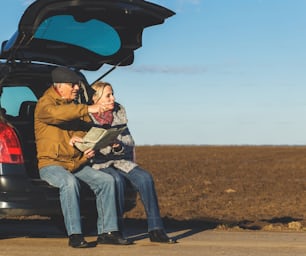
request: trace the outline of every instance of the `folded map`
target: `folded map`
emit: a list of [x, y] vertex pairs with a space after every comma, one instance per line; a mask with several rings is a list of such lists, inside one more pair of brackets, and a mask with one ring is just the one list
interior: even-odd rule
[[123, 127], [114, 127], [107, 129], [106, 129], [99, 127], [94, 127], [90, 128], [90, 129], [83, 138], [83, 142], [77, 142], [74, 144], [79, 150], [83, 152], [89, 149], [97, 150], [105, 147], [110, 145], [114, 143], [119, 134], [123, 132], [127, 127], [125, 126]]

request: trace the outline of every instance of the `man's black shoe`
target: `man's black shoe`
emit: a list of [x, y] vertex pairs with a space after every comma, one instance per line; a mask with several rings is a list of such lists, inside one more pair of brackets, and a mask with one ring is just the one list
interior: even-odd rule
[[73, 247], [74, 248], [88, 248], [89, 246], [89, 245], [85, 240], [82, 234], [73, 234], [69, 236], [69, 246]]
[[149, 232], [149, 237], [151, 242], [167, 243], [171, 244], [176, 243], [176, 240], [173, 239], [168, 237], [164, 230], [160, 229], [156, 229], [158, 230], [153, 230]]
[[97, 242], [97, 244], [106, 244], [123, 245], [130, 245], [134, 243], [130, 240], [125, 238], [124, 239], [120, 231], [114, 231], [112, 232], [105, 233], [98, 235]]

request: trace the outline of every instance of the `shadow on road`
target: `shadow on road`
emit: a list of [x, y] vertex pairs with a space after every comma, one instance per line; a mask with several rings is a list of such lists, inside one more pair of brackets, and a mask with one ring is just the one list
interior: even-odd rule
[[[207, 230], [216, 228], [220, 224], [213, 220], [180, 220], [165, 218], [164, 220], [163, 218], [164, 224], [167, 232], [171, 237], [171, 233], [181, 233], [178, 235], [172, 236], [174, 239], [179, 241], [180, 239], [191, 236], [197, 233]], [[148, 238], [147, 227], [147, 221], [144, 219], [125, 219], [125, 227], [124, 232], [126, 236], [132, 237], [135, 241], [144, 239]]]
[[[223, 221], [210, 219], [204, 220], [179, 220], [168, 218], [163, 219], [166, 230], [169, 235], [174, 234], [173, 238], [178, 241], [181, 239], [192, 236], [203, 231], [217, 228], [219, 225], [223, 225], [229, 228], [232, 227], [237, 227], [241, 229], [256, 230], [261, 230], [263, 226], [269, 224], [286, 225], [293, 221], [299, 221], [299, 219], [288, 217], [268, 219], [257, 221], [250, 221], [246, 220], [237, 222]], [[46, 237], [55, 238], [67, 237], [64, 226], [64, 223], [59, 220], [55, 220], [51, 218], [32, 217], [26, 218], [12, 219], [0, 219], [0, 239], [23, 237], [48, 238]], [[127, 218], [125, 221], [123, 232], [125, 236], [129, 237], [136, 241], [148, 238], [147, 227], [147, 219], [139, 219]], [[86, 236], [95, 236], [97, 235], [95, 219], [88, 221], [84, 221], [83, 229]]]
[[[63, 228], [56, 225], [54, 221], [49, 218], [43, 219], [29, 219], [25, 218], [23, 219], [0, 219], [0, 239], [15, 238], [20, 237], [51, 238], [55, 238], [68, 237], [63, 229]], [[191, 220], [178, 220], [167, 218], [164, 219], [165, 227], [170, 237], [172, 233], [180, 233], [174, 237], [177, 240], [196, 234], [196, 233], [215, 228], [219, 223], [213, 221]], [[126, 236], [131, 237], [136, 241], [148, 238], [147, 227], [147, 221], [144, 219], [126, 219], [123, 232]], [[85, 234], [88, 236], [96, 236], [96, 228], [87, 228]]]

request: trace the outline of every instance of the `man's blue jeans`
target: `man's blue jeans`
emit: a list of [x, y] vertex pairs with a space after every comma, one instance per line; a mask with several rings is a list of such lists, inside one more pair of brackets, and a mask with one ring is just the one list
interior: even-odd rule
[[125, 178], [130, 181], [133, 187], [138, 191], [144, 207], [147, 217], [148, 227], [148, 231], [159, 229], [164, 229], [161, 217], [154, 183], [152, 175], [148, 172], [144, 170], [137, 166], [134, 169], [127, 173], [112, 167], [101, 169], [102, 171], [110, 174], [114, 177], [116, 186], [117, 202], [117, 209], [119, 218], [119, 222], [122, 226], [122, 221], [124, 210], [125, 194], [126, 182]]
[[40, 177], [51, 185], [55, 187], [59, 188], [61, 206], [68, 235], [75, 234], [82, 234], [80, 211], [80, 186], [79, 179], [87, 183], [94, 192], [96, 196], [96, 201], [98, 217], [97, 222], [97, 230], [99, 234], [118, 230], [116, 206], [115, 193], [115, 184], [112, 176], [94, 169], [88, 166], [82, 168], [76, 172], [72, 173], [60, 166], [48, 166], [40, 169]]

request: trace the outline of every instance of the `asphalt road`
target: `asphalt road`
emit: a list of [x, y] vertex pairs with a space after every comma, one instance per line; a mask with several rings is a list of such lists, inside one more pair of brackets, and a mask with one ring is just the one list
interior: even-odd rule
[[[67, 246], [68, 240], [64, 233], [48, 220], [0, 220], [0, 256], [28, 256], [63, 255], [67, 256], [82, 255], [94, 256], [98, 255], [119, 256], [131, 255], [162, 256], [173, 256], [171, 255], [186, 256], [206, 255], [213, 256], [225, 255], [242, 256], [259, 256], [306, 255], [306, 232], [287, 232], [239, 231], [221, 231], [198, 226], [194, 227], [172, 228], [168, 230], [170, 236], [174, 236], [178, 239], [178, 243], [174, 245], [151, 243], [148, 238], [144, 226], [131, 222], [127, 225], [127, 235], [135, 240], [135, 244], [130, 246], [120, 246], [106, 245], [83, 249], [74, 249]], [[94, 234], [87, 234], [86, 238], [94, 247], [96, 237]]]

